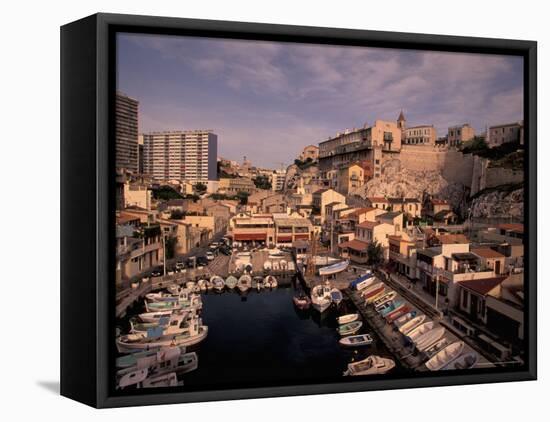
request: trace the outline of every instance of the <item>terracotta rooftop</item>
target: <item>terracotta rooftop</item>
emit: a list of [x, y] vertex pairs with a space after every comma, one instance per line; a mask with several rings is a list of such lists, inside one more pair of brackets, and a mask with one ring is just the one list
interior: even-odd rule
[[363, 208], [359, 208], [345, 215], [350, 216], [358, 216], [365, 213], [375, 210], [375, 208], [369, 207], [365, 207]]
[[432, 204], [435, 205], [447, 205], [450, 203], [447, 201], [442, 199], [432, 198], [431, 201]]
[[484, 296], [488, 294], [491, 290], [502, 283], [507, 277], [495, 277], [493, 278], [489, 278], [463, 281], [458, 284], [463, 287], [467, 289]]
[[367, 197], [368, 200], [372, 202], [381, 202], [388, 203], [388, 200], [386, 198], [382, 197]]
[[480, 248], [472, 249], [471, 252], [481, 257], [486, 258], [502, 258], [505, 256], [504, 255], [492, 249], [487, 247], [488, 248]]
[[441, 244], [465, 244], [469, 243], [469, 240], [465, 235], [461, 234], [443, 234], [445, 235], [440, 235], [436, 236], [438, 240], [439, 240]]
[[341, 243], [337, 246], [340, 248], [349, 248], [358, 251], [364, 251], [368, 248], [368, 243], [354, 239], [353, 240]]
[[381, 224], [382, 223], [377, 222], [365, 221], [357, 225], [357, 227], [362, 228], [372, 229], [377, 226]]

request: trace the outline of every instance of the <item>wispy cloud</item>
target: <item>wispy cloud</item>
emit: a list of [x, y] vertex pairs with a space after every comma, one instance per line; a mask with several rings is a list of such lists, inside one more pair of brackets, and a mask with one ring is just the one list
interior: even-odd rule
[[140, 100], [140, 130], [152, 130], [208, 127], [218, 132], [221, 153], [234, 159], [247, 155], [260, 165], [273, 166], [273, 162], [290, 162], [303, 145], [318, 142], [339, 131], [379, 119], [395, 119], [401, 108], [405, 110], [409, 124], [435, 124], [439, 135], [444, 135], [448, 126], [469, 121], [478, 131], [488, 125], [521, 119], [523, 114], [522, 61], [519, 57], [333, 46], [209, 39], [191, 37], [122, 35], [119, 40], [118, 80], [120, 89]]

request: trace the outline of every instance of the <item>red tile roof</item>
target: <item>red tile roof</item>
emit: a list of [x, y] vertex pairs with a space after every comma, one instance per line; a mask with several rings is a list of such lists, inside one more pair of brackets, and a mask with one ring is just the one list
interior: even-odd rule
[[480, 248], [472, 249], [471, 252], [481, 257], [486, 258], [504, 258], [504, 255], [492, 249], [487, 247], [488, 248]]
[[379, 202], [388, 203], [388, 200], [386, 198], [382, 197], [367, 197], [367, 201], [368, 200], [371, 202], [375, 203]]
[[469, 243], [469, 240], [465, 235], [461, 234], [443, 234], [445, 235], [440, 235], [436, 236], [440, 243], [443, 244], [465, 244]]
[[353, 240], [341, 243], [337, 246], [340, 248], [348, 248], [353, 249], [357, 251], [366, 251], [367, 247], [368, 247], [368, 243], [354, 239]]
[[377, 222], [365, 221], [357, 225], [357, 227], [362, 228], [372, 229], [377, 226], [381, 224], [382, 223]]
[[520, 233], [524, 233], [524, 228], [523, 224], [519, 223], [508, 223], [504, 224], [501, 224], [497, 226], [500, 229], [518, 232]]
[[491, 290], [502, 283], [507, 277], [496, 277], [492, 278], [489, 278], [473, 280], [470, 280], [459, 282], [460, 286], [479, 294], [484, 296], [488, 294]]
[[431, 201], [433, 205], [448, 205], [449, 203], [448, 201], [441, 199], [432, 198]]

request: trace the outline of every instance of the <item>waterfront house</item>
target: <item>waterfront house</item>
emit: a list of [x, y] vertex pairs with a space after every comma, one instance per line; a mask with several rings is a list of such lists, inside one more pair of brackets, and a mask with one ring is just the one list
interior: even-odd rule
[[405, 233], [401, 233], [400, 235], [391, 235], [388, 237], [389, 247], [389, 262], [394, 271], [407, 277], [408, 279], [413, 280], [417, 278], [416, 267], [416, 259], [417, 261], [416, 252], [417, 246], [415, 241]]

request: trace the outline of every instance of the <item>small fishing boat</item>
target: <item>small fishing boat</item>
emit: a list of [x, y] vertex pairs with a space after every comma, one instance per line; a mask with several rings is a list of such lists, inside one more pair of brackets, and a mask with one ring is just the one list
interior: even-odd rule
[[449, 345], [443, 349], [436, 354], [425, 363], [426, 367], [431, 371], [437, 371], [452, 363], [456, 359], [460, 356], [464, 348], [464, 342], [459, 341]]
[[360, 334], [358, 335], [353, 335], [341, 338], [339, 341], [340, 344], [347, 347], [357, 347], [364, 346], [372, 344], [373, 340], [370, 334]]
[[386, 322], [389, 324], [393, 323], [396, 319], [400, 318], [401, 316], [410, 312], [412, 308], [408, 304], [404, 304], [397, 308], [385, 316]]
[[228, 289], [234, 289], [236, 286], [238, 282], [238, 279], [235, 277], [231, 275], [225, 280], [225, 284]]
[[197, 286], [201, 292], [202, 292], [206, 291], [208, 287], [207, 286], [207, 280], [201, 279], [200, 279], [197, 284]]
[[240, 277], [237, 284], [237, 289], [238, 287], [239, 291], [243, 293], [247, 291], [251, 288], [251, 283], [252, 281], [250, 276], [245, 274]]
[[215, 275], [210, 278], [210, 282], [214, 287], [215, 290], [219, 292], [220, 292], [225, 288], [225, 284], [224, 279], [216, 275]]
[[399, 330], [403, 335], [407, 335], [408, 333], [416, 328], [422, 324], [423, 324], [426, 319], [426, 315], [422, 314], [420, 315], [415, 317], [411, 319], [405, 323], [400, 327], [399, 326]]
[[357, 313], [352, 313], [354, 314], [349, 314], [343, 315], [337, 318], [337, 321], [339, 325], [347, 324], [348, 323], [353, 322], [359, 319], [359, 314]]
[[120, 336], [116, 340], [116, 344], [117, 348], [120, 353], [126, 353], [136, 351], [141, 351], [148, 350], [159, 347], [173, 347], [190, 346], [198, 343], [206, 338], [208, 331], [208, 327], [196, 320], [195, 322], [190, 324], [188, 330], [183, 333], [177, 335], [152, 338], [147, 337], [140, 334], [132, 334]]
[[169, 318], [161, 319], [156, 323], [142, 323], [131, 321], [130, 322], [131, 327], [130, 332], [136, 334], [142, 334], [148, 337], [158, 337], [179, 334], [186, 331], [188, 321], [192, 321], [196, 316], [196, 314], [182, 311], [175, 311]]
[[193, 291], [196, 285], [196, 282], [194, 281], [189, 281], [185, 283], [185, 286], [189, 291]]
[[370, 297], [365, 300], [365, 304], [368, 305], [372, 304], [373, 302], [382, 296], [386, 293], [386, 290], [384, 286], [382, 287]]
[[391, 312], [397, 309], [405, 303], [403, 300], [399, 299], [394, 299], [394, 300], [387, 302], [378, 309], [378, 313], [383, 317], [384, 317]]
[[384, 283], [378, 281], [378, 282], [372, 284], [366, 288], [361, 291], [360, 293], [363, 298], [366, 299], [374, 294], [377, 294], [374, 292], [379, 292], [380, 290], [378, 289], [382, 288], [386, 288], [385, 287]]
[[445, 328], [440, 326], [433, 329], [425, 333], [416, 339], [415, 344], [416, 349], [421, 352], [428, 348], [432, 345], [437, 341], [441, 339], [445, 333]]
[[293, 297], [293, 302], [295, 306], [299, 309], [304, 310], [309, 308], [311, 304], [311, 300], [305, 293], [301, 292], [302, 293], [299, 293]]
[[399, 328], [412, 319], [417, 316], [417, 311], [415, 310], [411, 310], [398, 318], [393, 322], [395, 326], [395, 327]]
[[331, 299], [332, 303], [333, 303], [337, 306], [342, 302], [343, 298], [342, 292], [338, 289], [336, 288], [332, 288], [330, 292]]
[[371, 355], [365, 359], [360, 361], [348, 364], [348, 369], [344, 372], [343, 376], [357, 376], [366, 375], [385, 374], [396, 366], [394, 360], [388, 358], [384, 358], [375, 355]]
[[262, 289], [264, 285], [263, 278], [259, 276], [255, 276], [252, 280], [252, 288], [257, 288], [255, 289], [259, 292]]
[[264, 278], [264, 286], [267, 288], [276, 288], [278, 285], [277, 280], [274, 276], [270, 275], [269, 275]]
[[449, 345], [450, 341], [445, 337], [444, 337], [433, 344], [423, 351], [424, 354], [428, 359], [435, 355], [438, 352]]
[[480, 356], [475, 352], [468, 352], [470, 353], [465, 353], [461, 355], [456, 359], [451, 362], [441, 369], [443, 370], [459, 370], [470, 369], [476, 365]]
[[167, 311], [150, 312], [142, 313], [138, 315], [139, 320], [140, 320], [145, 323], [156, 323], [158, 324], [161, 319], [169, 320], [170, 316], [173, 312], [173, 310], [165, 310]]
[[364, 289], [373, 283], [372, 278], [374, 278], [374, 274], [368, 270], [366, 271], [369, 271], [365, 274], [354, 280], [350, 283], [350, 288], [360, 291]]
[[349, 265], [349, 261], [345, 260], [347, 261], [341, 261], [331, 265], [324, 267], [319, 268], [319, 275], [322, 276], [330, 275], [339, 273], [345, 270], [346, 270]]
[[415, 343], [418, 338], [425, 333], [431, 330], [435, 327], [435, 322], [431, 321], [430, 322], [426, 322], [422, 324], [421, 324], [412, 330], [407, 333], [407, 336], [411, 343]]
[[311, 293], [311, 301], [312, 305], [315, 309], [321, 313], [328, 309], [332, 302], [330, 295], [330, 283], [321, 284], [316, 286], [312, 288]]
[[171, 310], [197, 310], [202, 308], [202, 302], [200, 296], [192, 295], [189, 300], [179, 300], [176, 298], [170, 301], [156, 302], [145, 302], [145, 308], [147, 312], [151, 312]]
[[378, 299], [373, 302], [375, 309], [387, 302], [394, 299], [397, 295], [397, 293], [393, 290], [386, 293]]
[[354, 334], [360, 330], [364, 322], [360, 321], [355, 321], [350, 323], [342, 325], [337, 328], [338, 333], [342, 336], [346, 336]]

